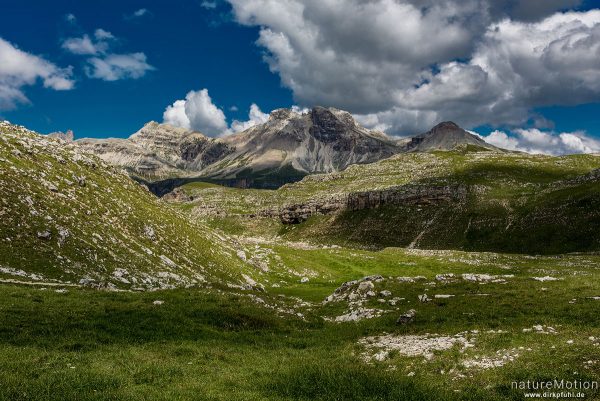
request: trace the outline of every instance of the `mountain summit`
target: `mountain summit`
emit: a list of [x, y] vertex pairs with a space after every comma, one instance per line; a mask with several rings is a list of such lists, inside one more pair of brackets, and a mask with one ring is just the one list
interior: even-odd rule
[[425, 152], [439, 150], [451, 150], [461, 145], [471, 145], [492, 150], [499, 149], [489, 144], [479, 137], [461, 128], [455, 123], [451, 121], [446, 121], [437, 125], [430, 130], [426, 132], [404, 140], [399, 142], [404, 152]]
[[243, 132], [217, 139], [222, 143], [235, 150], [204, 170], [205, 175], [222, 178], [231, 178], [243, 176], [290, 174], [300, 176], [312, 173], [323, 173], [341, 170], [352, 164], [369, 163], [391, 156], [399, 151], [394, 141], [382, 134], [374, 132], [360, 126], [349, 113], [332, 108], [315, 107], [306, 113], [298, 113], [288, 109], [279, 109], [272, 112], [266, 122], [251, 128]]

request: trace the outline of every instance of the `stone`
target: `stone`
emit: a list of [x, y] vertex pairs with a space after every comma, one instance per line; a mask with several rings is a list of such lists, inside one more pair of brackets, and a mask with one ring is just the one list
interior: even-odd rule
[[422, 303], [426, 303], [430, 301], [430, 299], [427, 294], [423, 294], [418, 296], [418, 300]]
[[154, 229], [150, 226], [146, 225], [145, 227], [144, 225], [144, 235], [149, 239], [153, 241], [157, 240], [156, 239], [156, 235]]
[[38, 239], [47, 240], [51, 239], [51, 232], [48, 230], [44, 230], [40, 232], [37, 232], [37, 237]]
[[357, 290], [359, 291], [357, 292], [365, 293], [369, 292], [374, 288], [374, 284], [370, 281], [364, 281], [360, 283]]
[[410, 310], [403, 314], [397, 319], [396, 323], [401, 325], [410, 323], [414, 318], [416, 314], [416, 312], [414, 309], [410, 309]]
[[305, 283], [309, 282], [309, 278], [307, 277], [302, 277], [300, 281], [301, 283]]

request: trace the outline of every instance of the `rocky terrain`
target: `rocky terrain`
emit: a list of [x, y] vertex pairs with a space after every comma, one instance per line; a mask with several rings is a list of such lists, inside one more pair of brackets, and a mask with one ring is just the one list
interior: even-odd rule
[[199, 173], [205, 167], [213, 163], [233, 150], [225, 144], [205, 136], [201, 133], [154, 122], [150, 122], [141, 129], [127, 139], [82, 139], [73, 143], [86, 151], [93, 153], [112, 165], [124, 167], [133, 174], [150, 181], [169, 177], [184, 177]]
[[453, 122], [448, 121], [440, 123], [427, 132], [417, 135], [413, 137], [399, 140], [398, 143], [401, 147], [403, 152], [426, 152], [440, 150], [451, 150], [459, 146], [470, 145], [482, 149], [497, 151], [503, 151], [503, 150], [489, 144], [479, 137], [466, 131]]
[[[154, 122], [148, 123], [139, 131], [126, 139], [82, 139], [74, 142], [80, 147], [99, 156], [108, 163], [126, 168], [133, 176], [147, 184], [151, 191], [161, 196], [182, 185], [203, 180], [234, 187], [277, 188], [285, 184], [297, 181], [309, 174], [334, 172], [343, 170], [352, 164], [365, 164], [388, 158], [396, 153], [451, 150], [459, 146], [471, 146], [480, 150], [501, 151], [451, 122], [441, 123], [428, 132], [412, 137], [398, 140], [360, 126], [349, 113], [332, 108], [315, 107], [307, 112], [301, 113], [287, 109], [279, 109], [272, 112], [267, 121], [239, 133], [216, 138], [208, 138], [201, 133]], [[68, 140], [73, 138], [62, 134]]]

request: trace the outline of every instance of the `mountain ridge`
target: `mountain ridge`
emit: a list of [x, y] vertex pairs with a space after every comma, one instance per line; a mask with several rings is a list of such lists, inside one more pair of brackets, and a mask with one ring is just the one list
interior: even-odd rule
[[441, 123], [427, 132], [410, 138], [396, 139], [383, 133], [362, 127], [350, 113], [338, 109], [315, 106], [307, 112], [299, 112], [289, 109], [277, 109], [271, 112], [267, 121], [235, 134], [213, 138], [196, 131], [151, 121], [127, 139], [79, 139], [75, 144], [97, 155], [107, 162], [126, 168], [135, 178], [145, 183], [157, 194], [163, 194], [184, 183], [196, 180], [206, 180], [230, 186], [266, 188], [276, 188], [284, 184], [297, 181], [308, 174], [329, 173], [343, 170], [353, 164], [373, 163], [399, 153], [451, 150], [460, 145], [472, 145], [485, 150], [500, 150], [451, 122]]

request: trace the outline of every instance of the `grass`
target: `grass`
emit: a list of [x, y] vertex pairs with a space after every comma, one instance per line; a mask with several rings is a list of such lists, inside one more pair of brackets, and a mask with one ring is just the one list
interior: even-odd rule
[[[533, 379], [599, 380], [600, 365], [585, 362], [600, 360], [600, 350], [588, 337], [600, 337], [600, 320], [597, 316], [598, 301], [586, 298], [600, 294], [599, 256], [566, 255], [561, 258], [455, 252], [410, 251], [392, 248], [377, 252], [343, 248], [303, 250], [279, 245], [260, 245], [271, 250], [270, 258], [281, 260], [286, 269], [276, 267], [261, 276], [268, 292], [251, 293], [214, 288], [168, 290], [142, 293], [97, 291], [74, 288], [63, 294], [28, 286], [1, 285], [0, 290], [0, 389], [0, 399], [13, 400], [197, 399], [218, 400], [365, 400], [488, 400], [521, 399], [523, 393], [510, 389], [510, 381]], [[479, 330], [475, 348], [462, 353], [451, 350], [438, 353], [431, 361], [399, 354], [371, 365], [362, 362], [357, 341], [364, 336], [391, 333], [399, 335], [432, 333], [453, 335], [466, 330]], [[323, 305], [319, 302], [344, 280], [359, 278], [367, 274], [402, 276], [424, 275], [428, 280], [403, 284], [394, 279], [377, 284], [376, 291], [387, 289], [404, 299], [397, 309], [371, 299], [365, 306], [390, 310], [380, 318], [342, 324], [324, 322], [319, 316], [334, 316], [344, 311], [344, 303]], [[482, 370], [462, 368], [462, 361], [477, 356], [494, 356], [499, 349], [531, 348], [513, 362], [498, 368]], [[506, 284], [480, 284], [461, 281], [431, 285], [436, 273], [463, 273], [515, 274]], [[261, 302], [252, 302], [252, 293], [271, 305], [281, 305], [294, 295], [309, 303], [295, 310], [304, 313], [305, 319], [265, 312]], [[394, 319], [407, 308], [417, 308], [417, 319], [408, 326], [397, 326]], [[559, 334], [550, 336], [522, 331], [537, 324], [554, 326]], [[453, 298], [418, 304], [417, 294], [455, 294]], [[298, 277], [287, 270], [301, 268], [315, 272], [308, 283], [300, 284]], [[530, 278], [547, 274], [558, 276], [560, 281], [540, 283]], [[505, 330], [504, 334], [487, 334], [487, 330]], [[284, 285], [271, 288], [268, 283], [277, 282]], [[163, 305], [153, 305], [154, 300], [163, 300]], [[587, 400], [600, 395], [590, 392]]]
[[[0, 310], [0, 400], [501, 400], [521, 400], [524, 392], [510, 387], [514, 380], [600, 380], [600, 301], [591, 298], [600, 296], [600, 255], [592, 253], [562, 254], [573, 245], [596, 251], [598, 183], [572, 180], [600, 166], [595, 156], [548, 157], [468, 151], [402, 155], [370, 165], [354, 166], [334, 175], [315, 175], [276, 191], [242, 190], [194, 182], [183, 188], [199, 200], [185, 205], [169, 204], [155, 199], [121, 173], [93, 159], [83, 159], [70, 149], [17, 127], [2, 125], [0, 140]], [[465, 208], [384, 208], [347, 215], [316, 216], [301, 225], [283, 226], [275, 219], [242, 217], [264, 209], [335, 194], [416, 183], [437, 184], [458, 183], [485, 187]], [[388, 333], [397, 336], [462, 335], [474, 344], [473, 348], [435, 351], [432, 359], [393, 352], [381, 360], [367, 361], [361, 339]], [[331, 321], [357, 307], [345, 301], [322, 302], [343, 283], [371, 275], [383, 275], [361, 307], [380, 311], [381, 317], [342, 324]], [[465, 367], [464, 362], [498, 357], [508, 351], [519, 355], [502, 366], [488, 369]], [[491, 249], [510, 250], [523, 243], [531, 250], [536, 242], [555, 256], [478, 252]], [[437, 228], [421, 236], [419, 245], [430, 250], [391, 247], [412, 241], [436, 212]], [[459, 278], [463, 273], [507, 276], [504, 282], [476, 283]], [[80, 278], [89, 277], [114, 287], [106, 292], [78, 286]], [[230, 213], [226, 216], [196, 214], [198, 206], [218, 207]], [[417, 310], [413, 323], [396, 325], [397, 317], [411, 308]], [[556, 334], [531, 332], [533, 325], [553, 326]], [[244, 274], [257, 281], [252, 290], [242, 286]], [[52, 239], [43, 241], [35, 233], [49, 227]], [[447, 282], [437, 280], [435, 275], [452, 273], [457, 277]], [[86, 177], [86, 186], [73, 185], [73, 175]], [[134, 291], [143, 280], [150, 280], [149, 291]], [[71, 233], [63, 243], [57, 240], [61, 227]], [[600, 399], [597, 390], [586, 392], [586, 399]], [[559, 280], [543, 282], [532, 279], [547, 275]], [[151, 281], [173, 275], [181, 277], [173, 281]], [[421, 294], [429, 294], [431, 303], [418, 302]], [[146, 225], [153, 227], [156, 239], [146, 234]], [[426, 277], [409, 283], [398, 277]], [[504, 229], [508, 216], [516, 230]], [[44, 185], [45, 180], [58, 186], [56, 192]], [[393, 293], [381, 303], [383, 289]], [[37, 285], [6, 283], [15, 279]], [[443, 247], [471, 250], [434, 250]]]

